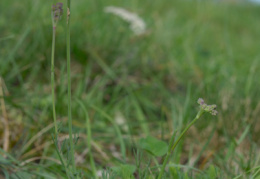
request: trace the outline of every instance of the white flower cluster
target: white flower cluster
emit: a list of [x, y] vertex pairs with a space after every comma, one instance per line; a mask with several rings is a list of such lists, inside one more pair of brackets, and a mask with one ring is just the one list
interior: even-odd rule
[[107, 13], [111, 13], [115, 15], [116, 15], [129, 23], [130, 23], [130, 27], [133, 32], [137, 35], [143, 34], [144, 33], [146, 29], [146, 25], [144, 21], [136, 14], [128, 11], [124, 9], [119, 7], [109, 6], [105, 8], [105, 12]]

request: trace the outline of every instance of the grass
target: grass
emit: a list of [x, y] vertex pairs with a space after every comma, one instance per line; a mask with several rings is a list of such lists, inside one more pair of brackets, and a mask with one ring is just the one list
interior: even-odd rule
[[[71, 61], [70, 66], [71, 74], [67, 76], [66, 65], [66, 11], [56, 29], [55, 59], [56, 107], [57, 121], [61, 122], [59, 136], [64, 142], [64, 158], [68, 155], [66, 148], [69, 130], [74, 134], [78, 134], [79, 138], [75, 148], [75, 165], [84, 178], [95, 177], [94, 166], [99, 174], [103, 172], [103, 179], [109, 174], [111, 178], [124, 168], [130, 169], [124, 175], [136, 168], [134, 176], [147, 177], [155, 177], [160, 173], [155, 160], [147, 153], [138, 148], [138, 140], [149, 135], [168, 143], [174, 131], [178, 136], [189, 123], [198, 110], [196, 102], [199, 97], [203, 97], [209, 103], [217, 104], [219, 114], [215, 117], [206, 114], [192, 127], [176, 147], [165, 172], [165, 177], [185, 178], [212, 178], [216, 175], [220, 178], [259, 178], [259, 144], [260, 126], [257, 120], [260, 112], [259, 93], [259, 49], [260, 27], [258, 23], [259, 7], [248, 3], [240, 3], [205, 1], [136, 1], [103, 0], [89, 1], [71, 1], [70, 43]], [[0, 2], [0, 57], [1, 87], [4, 93], [2, 106], [0, 115], [7, 114], [10, 133], [8, 152], [4, 152], [3, 147], [5, 141], [1, 140], [0, 174], [14, 178], [26, 178], [34, 176], [38, 178], [65, 178], [66, 174], [60, 163], [51, 137], [53, 125], [50, 71], [51, 67], [50, 59], [52, 39], [51, 2], [32, 1], [24, 0], [23, 3], [4, 0]], [[120, 6], [138, 14], [147, 22], [148, 32], [141, 36], [135, 36], [129, 28], [128, 24], [117, 17], [103, 12], [104, 7], [111, 5]], [[67, 87], [70, 83], [67, 77], [71, 76], [71, 103], [72, 129], [67, 127], [68, 117]], [[4, 136], [5, 128], [0, 124], [0, 135]], [[155, 157], [161, 166], [164, 158]], [[91, 124], [91, 129], [84, 124]]]

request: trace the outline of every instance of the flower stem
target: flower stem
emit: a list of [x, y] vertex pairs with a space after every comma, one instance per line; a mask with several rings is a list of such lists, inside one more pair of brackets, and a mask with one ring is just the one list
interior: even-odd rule
[[86, 108], [83, 103], [79, 100], [77, 100], [77, 101], [82, 108], [85, 114], [85, 117], [86, 123], [85, 123], [87, 131], [86, 136], [87, 134], [87, 146], [89, 150], [90, 163], [92, 171], [93, 174], [95, 179], [98, 179], [96, 172], [96, 168], [94, 160], [92, 153], [92, 147], [91, 143], [92, 139], [91, 129], [91, 125], [88, 113]]
[[70, 150], [70, 157], [72, 164], [72, 169], [73, 175], [76, 175], [76, 169], [74, 155], [74, 147], [72, 131], [72, 123], [71, 106], [71, 82], [70, 65], [70, 0], [67, 0], [67, 26], [66, 30], [67, 48], [67, 74], [68, 92], [68, 122], [69, 132]]
[[57, 27], [53, 26], [53, 31], [52, 42], [52, 46], [51, 63], [51, 80], [52, 92], [52, 96], [53, 112], [53, 117], [55, 129], [55, 136], [56, 138], [58, 134], [58, 130], [56, 118], [55, 99], [55, 87], [54, 70], [54, 62], [55, 46], [55, 40], [56, 28]]
[[188, 124], [188, 125], [183, 131], [178, 138], [174, 144], [173, 145], [174, 134], [173, 137], [172, 136], [170, 144], [168, 150], [168, 151], [164, 160], [163, 165], [159, 174], [158, 179], [161, 179], [163, 175], [166, 165], [167, 164], [170, 157], [177, 145], [187, 131], [202, 115], [205, 111], [202, 109], [200, 109], [200, 110], [197, 114], [195, 118], [194, 117], [193, 121]]

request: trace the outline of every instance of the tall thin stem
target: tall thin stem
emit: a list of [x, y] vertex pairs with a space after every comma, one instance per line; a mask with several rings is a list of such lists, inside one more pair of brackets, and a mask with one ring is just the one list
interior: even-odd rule
[[177, 139], [175, 143], [173, 145], [173, 141], [174, 137], [172, 137], [168, 150], [168, 151], [164, 160], [163, 165], [159, 174], [158, 179], [161, 179], [163, 175], [166, 165], [167, 164], [169, 159], [175, 148], [184, 135], [191, 126], [201, 117], [204, 112], [203, 108], [202, 110], [201, 108], [200, 110], [197, 114], [195, 118], [194, 117], [193, 121], [188, 124], [188, 125], [183, 131]]
[[70, 0], [67, 0], [67, 26], [66, 30], [67, 48], [67, 74], [68, 92], [68, 118], [69, 132], [70, 150], [70, 157], [72, 164], [72, 170], [74, 176], [76, 173], [76, 169], [74, 155], [74, 147], [72, 131], [72, 123], [71, 106], [71, 82], [70, 65]]
[[52, 96], [53, 112], [53, 117], [55, 129], [55, 136], [56, 138], [58, 134], [58, 130], [56, 118], [55, 99], [55, 87], [54, 70], [54, 62], [55, 46], [55, 38], [56, 30], [56, 26], [53, 26], [53, 31], [52, 42], [52, 46], [51, 63], [51, 80], [52, 92]]
[[87, 136], [87, 146], [89, 150], [90, 162], [91, 167], [92, 171], [93, 174], [95, 179], [98, 179], [96, 172], [96, 168], [92, 153], [92, 147], [91, 143], [92, 139], [91, 129], [91, 125], [88, 113], [85, 106], [84, 105], [80, 100], [77, 100], [78, 104], [79, 103], [83, 110], [85, 114], [86, 121], [85, 126], [86, 124], [87, 134], [86, 132]]

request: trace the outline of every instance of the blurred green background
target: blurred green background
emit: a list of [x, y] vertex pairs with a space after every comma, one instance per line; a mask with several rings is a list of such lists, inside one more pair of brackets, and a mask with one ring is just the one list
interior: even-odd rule
[[[104, 0], [72, 0], [71, 19], [72, 93], [72, 109], [74, 132], [80, 134], [85, 132], [84, 115], [75, 99], [81, 99], [85, 105], [95, 105], [113, 118], [120, 128], [127, 146], [128, 162], [134, 161], [134, 155], [132, 151], [138, 139], [149, 134], [167, 141], [174, 130], [180, 130], [195, 116], [198, 109], [196, 102], [200, 96], [209, 104], [217, 104], [219, 113], [215, 118], [207, 114], [191, 128], [184, 140], [178, 147], [174, 155], [176, 156], [172, 162], [195, 167], [203, 170], [212, 164], [220, 168], [224, 176], [233, 177], [247, 171], [259, 165], [259, 145], [260, 127], [259, 123], [260, 105], [259, 81], [260, 71], [260, 6], [249, 2], [227, 1], [182, 0], [166, 1], [134, 0], [128, 1], [112, 0], [108, 1]], [[51, 140], [51, 135], [47, 133], [42, 134], [27, 149], [21, 150], [26, 143], [41, 130], [52, 123], [52, 110], [50, 72], [52, 33], [51, 6], [54, 1], [26, 0], [20, 1], [0, 0], [0, 74], [4, 82], [5, 99], [11, 135], [10, 153], [18, 159], [23, 160], [36, 156], [55, 156], [54, 147], [50, 145], [46, 150], [41, 149], [28, 154], [39, 145]], [[57, 25], [55, 60], [55, 70], [58, 119], [62, 121], [61, 133], [65, 135], [68, 131], [66, 123], [67, 108], [66, 91], [66, 44], [65, 29], [66, 19], [65, 14]], [[91, 108], [88, 109], [92, 125], [93, 139], [108, 156], [109, 162], [102, 158], [99, 153], [94, 151], [94, 157], [99, 167], [112, 166], [121, 160], [112, 151], [119, 151], [119, 143], [113, 127], [102, 115]], [[129, 23], [112, 14], [105, 13], [104, 8], [108, 6], [117, 6], [139, 15], [146, 24], [146, 32], [136, 36], [129, 27]], [[79, 155], [84, 151], [85, 141], [80, 139], [75, 149]], [[84, 169], [88, 167], [87, 156], [78, 166]], [[1, 132], [5, 129], [0, 125]]]

